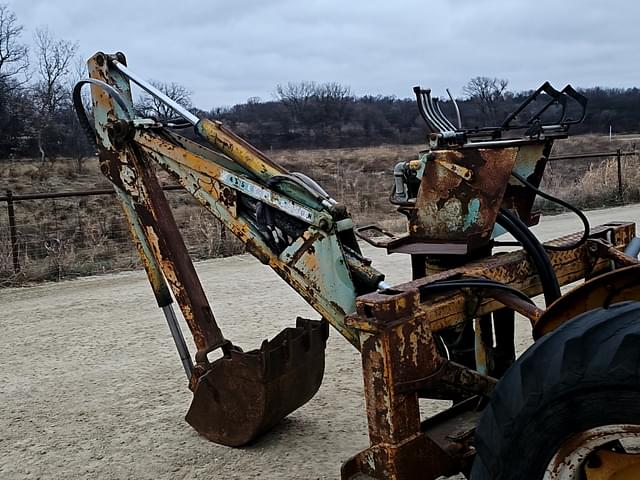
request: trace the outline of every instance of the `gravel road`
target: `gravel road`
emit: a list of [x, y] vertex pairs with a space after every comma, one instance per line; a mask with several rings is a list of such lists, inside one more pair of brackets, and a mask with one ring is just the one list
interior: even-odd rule
[[[340, 463], [368, 445], [358, 353], [334, 331], [328, 341], [326, 373], [322, 387], [314, 399], [283, 421], [273, 432], [249, 448], [232, 449], [212, 444], [200, 437], [183, 421], [191, 396], [164, 320], [157, 308], [143, 272], [128, 272], [31, 287], [0, 290], [1, 325], [0, 350], [0, 479], [66, 479], [89, 478], [112, 479], [254, 479], [338, 479]], [[225, 335], [244, 348], [254, 348], [293, 322], [297, 314], [317, 319], [317, 315], [287, 286], [267, 268], [246, 256], [200, 262], [197, 267]], [[366, 252], [393, 284], [409, 279], [408, 258], [366, 248]], [[578, 223], [569, 214], [546, 218], [534, 231], [543, 239], [578, 230]], [[614, 219], [640, 221], [640, 204], [588, 213], [594, 225]], [[519, 350], [527, 348], [529, 332], [523, 327], [518, 336]], [[422, 409], [431, 413], [443, 406], [439, 402], [425, 402]]]

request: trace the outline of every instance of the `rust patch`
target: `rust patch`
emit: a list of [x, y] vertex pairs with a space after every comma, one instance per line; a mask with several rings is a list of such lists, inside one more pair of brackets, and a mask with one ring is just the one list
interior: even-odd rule
[[[409, 228], [410, 236], [406, 243], [417, 242], [424, 244], [466, 244], [471, 251], [488, 243], [516, 157], [518, 148], [493, 149], [433, 150], [434, 160], [427, 162], [414, 208], [409, 220]], [[466, 181], [456, 170], [468, 172]]]
[[564, 323], [580, 314], [593, 309], [604, 307], [611, 304], [627, 300], [640, 300], [640, 265], [634, 265], [598, 276], [588, 281], [560, 298], [549, 307], [534, 326], [533, 334], [536, 339], [554, 330]]
[[220, 192], [219, 201], [226, 207], [230, 208], [234, 208], [236, 204], [236, 192], [228, 187], [223, 187]]
[[319, 239], [323, 237], [323, 234], [319, 232], [310, 233], [308, 232], [303, 233], [304, 241], [300, 247], [292, 256], [290, 263], [291, 265], [295, 265], [305, 253], [307, 253], [312, 256], [315, 252], [314, 243]]

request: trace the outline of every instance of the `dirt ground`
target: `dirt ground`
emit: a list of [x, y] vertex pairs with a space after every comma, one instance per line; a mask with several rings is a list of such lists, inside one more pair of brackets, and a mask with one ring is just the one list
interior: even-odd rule
[[[0, 290], [0, 434], [0, 479], [65, 479], [88, 478], [113, 479], [256, 479], [338, 479], [340, 463], [368, 445], [358, 353], [334, 331], [328, 342], [325, 379], [319, 392], [310, 402], [283, 421], [274, 431], [249, 448], [231, 449], [205, 441], [182, 420], [192, 397], [162, 314], [156, 306], [143, 272], [130, 272], [25, 288]], [[265, 267], [247, 256], [200, 262], [197, 267], [225, 335], [244, 348], [252, 348], [294, 322], [295, 315], [318, 317], [296, 294]], [[376, 266], [387, 274], [391, 284], [409, 279], [408, 258], [398, 255], [386, 256], [382, 251], [366, 250]], [[567, 215], [546, 218], [536, 231], [542, 239], [578, 230], [578, 222]], [[614, 219], [640, 221], [640, 204], [588, 213], [594, 225]], [[519, 324], [518, 347], [521, 352], [530, 340], [524, 319]], [[424, 402], [424, 413], [432, 413], [443, 406], [442, 402]]]

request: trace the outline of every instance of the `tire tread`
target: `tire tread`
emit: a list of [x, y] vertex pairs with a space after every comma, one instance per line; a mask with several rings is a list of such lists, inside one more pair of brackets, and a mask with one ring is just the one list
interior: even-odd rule
[[471, 476], [471, 480], [503, 480], [533, 478], [522, 476], [523, 471], [509, 472], [509, 464], [513, 464], [513, 456], [519, 454], [518, 450], [526, 447], [526, 441], [518, 437], [520, 431], [551, 403], [561, 401], [570, 403], [573, 392], [591, 389], [614, 388], [635, 385], [640, 392], [640, 302], [623, 302], [604, 309], [593, 310], [578, 316], [538, 341], [523, 354], [505, 374], [495, 389], [490, 402], [483, 413], [475, 434], [477, 453]]

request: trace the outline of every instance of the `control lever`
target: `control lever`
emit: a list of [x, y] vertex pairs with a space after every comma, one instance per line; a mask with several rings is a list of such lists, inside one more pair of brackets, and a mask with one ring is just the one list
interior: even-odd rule
[[431, 89], [422, 90], [421, 87], [417, 86], [413, 88], [417, 100], [419, 111], [421, 115], [431, 130], [435, 133], [455, 132], [456, 128], [444, 115], [437, 104], [437, 100], [435, 106], [431, 96]]

